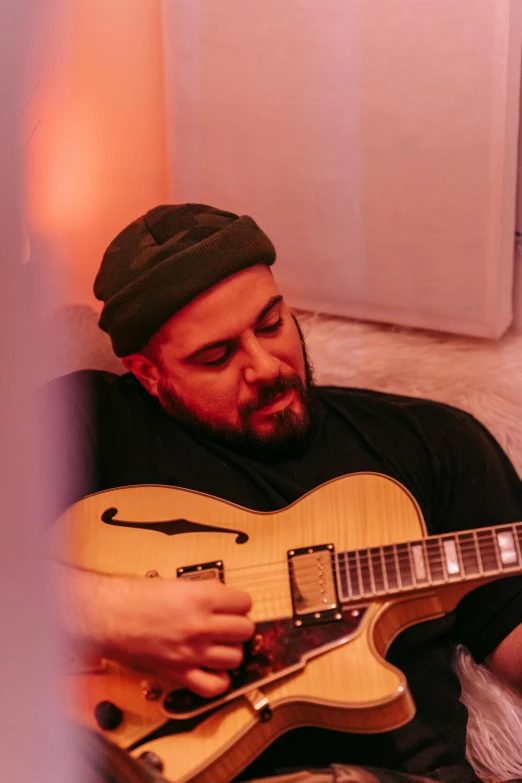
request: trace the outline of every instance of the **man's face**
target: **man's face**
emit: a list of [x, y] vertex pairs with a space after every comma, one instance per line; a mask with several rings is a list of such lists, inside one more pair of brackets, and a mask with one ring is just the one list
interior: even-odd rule
[[154, 378], [146, 386], [160, 401], [165, 410], [178, 419], [205, 434], [248, 446], [283, 446], [300, 440], [308, 433], [312, 410], [311, 375], [298, 328], [276, 287], [272, 274], [265, 265], [256, 265], [227, 278], [192, 301], [167, 323], [154, 343]]

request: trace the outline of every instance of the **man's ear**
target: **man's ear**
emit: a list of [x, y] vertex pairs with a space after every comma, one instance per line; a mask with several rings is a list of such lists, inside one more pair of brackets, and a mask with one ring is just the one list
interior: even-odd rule
[[141, 353], [135, 353], [122, 358], [122, 362], [125, 368], [130, 372], [134, 374], [137, 379], [144, 387], [148, 392], [154, 396], [158, 396], [158, 388], [159, 372], [155, 363], [148, 357]]

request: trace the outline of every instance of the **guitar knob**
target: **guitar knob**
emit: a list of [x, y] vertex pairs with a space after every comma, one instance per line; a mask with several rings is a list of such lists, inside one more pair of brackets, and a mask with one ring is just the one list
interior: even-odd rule
[[155, 771], [160, 773], [163, 772], [164, 766], [163, 762], [159, 756], [155, 753], [151, 751], [145, 751], [139, 756], [139, 760]]
[[109, 731], [114, 730], [123, 722], [123, 714], [122, 710], [110, 701], [102, 701], [96, 705], [94, 712], [95, 719], [100, 729]]

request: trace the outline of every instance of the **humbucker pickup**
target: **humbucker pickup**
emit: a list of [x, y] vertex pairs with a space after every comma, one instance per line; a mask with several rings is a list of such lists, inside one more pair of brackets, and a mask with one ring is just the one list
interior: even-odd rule
[[224, 583], [224, 569], [223, 562], [219, 560], [217, 561], [177, 568], [177, 577], [194, 580], [200, 580], [219, 579], [220, 582]]
[[338, 595], [335, 568], [335, 553], [333, 543], [291, 550], [287, 553], [295, 626], [309, 625], [321, 622], [342, 620], [342, 615]]

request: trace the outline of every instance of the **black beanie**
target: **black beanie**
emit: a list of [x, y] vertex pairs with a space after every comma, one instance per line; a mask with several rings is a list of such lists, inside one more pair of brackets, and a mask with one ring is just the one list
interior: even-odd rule
[[274, 245], [251, 217], [238, 215], [200, 204], [158, 206], [130, 224], [111, 242], [104, 255], [94, 285], [95, 296], [104, 303], [98, 326], [109, 334], [116, 355], [122, 357], [141, 350], [155, 333], [178, 311], [201, 293], [230, 275], [256, 264], [272, 265], [276, 257]]

